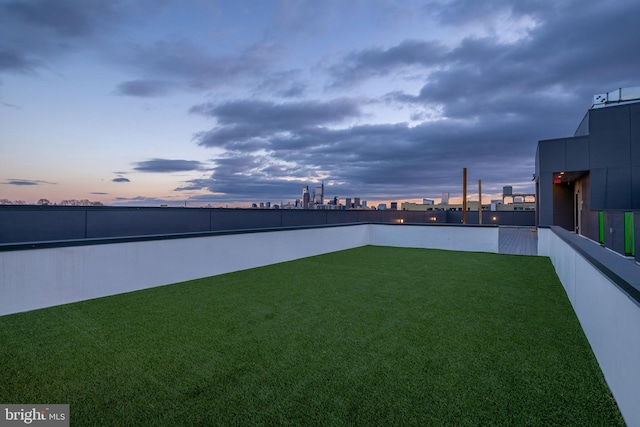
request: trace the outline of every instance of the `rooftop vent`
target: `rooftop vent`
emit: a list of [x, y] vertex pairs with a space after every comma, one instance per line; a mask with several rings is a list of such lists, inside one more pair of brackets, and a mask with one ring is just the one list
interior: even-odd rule
[[601, 108], [609, 104], [640, 100], [640, 85], [635, 87], [625, 88], [620, 88], [610, 92], [606, 93], [598, 94], [594, 95], [592, 108]]

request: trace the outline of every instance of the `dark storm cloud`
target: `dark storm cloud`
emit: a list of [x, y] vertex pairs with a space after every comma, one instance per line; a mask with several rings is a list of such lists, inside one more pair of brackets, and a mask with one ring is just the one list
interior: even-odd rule
[[112, 182], [121, 183], [126, 182], [130, 182], [130, 180], [128, 178], [124, 177], [117, 177], [112, 179]]
[[149, 80], [133, 80], [131, 81], [123, 82], [119, 84], [116, 90], [116, 94], [121, 95], [141, 97], [155, 97], [167, 95], [172, 90], [173, 86], [170, 82]]
[[192, 107], [190, 112], [205, 115], [216, 119], [218, 126], [211, 130], [197, 134], [195, 138], [199, 145], [213, 147], [222, 147], [232, 150], [255, 150], [266, 147], [269, 138], [274, 138], [281, 132], [296, 133], [309, 128], [342, 122], [362, 115], [357, 100], [342, 98], [327, 101], [309, 101], [291, 102], [278, 104], [270, 101], [250, 100], [231, 101], [219, 104], [203, 104]]
[[137, 166], [133, 169], [140, 172], [163, 173], [181, 172], [202, 170], [206, 167], [201, 161], [185, 160], [163, 159], [157, 158], [150, 160], [133, 163]]

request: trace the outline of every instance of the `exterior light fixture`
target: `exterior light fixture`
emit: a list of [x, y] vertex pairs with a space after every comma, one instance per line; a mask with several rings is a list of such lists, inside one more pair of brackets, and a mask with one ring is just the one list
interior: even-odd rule
[[496, 215], [495, 217], [494, 215], [492, 218], [492, 221], [496, 221], [497, 219]]

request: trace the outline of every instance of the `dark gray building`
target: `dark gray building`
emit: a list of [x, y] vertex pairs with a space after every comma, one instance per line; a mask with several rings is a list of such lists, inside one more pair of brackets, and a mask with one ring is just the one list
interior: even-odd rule
[[537, 145], [535, 178], [536, 184], [536, 221], [538, 225], [557, 225], [605, 244], [618, 252], [632, 254], [631, 247], [623, 247], [629, 238], [633, 241], [633, 211], [640, 211], [640, 87], [619, 90], [595, 96], [593, 105], [587, 112], [573, 136], [569, 137], [539, 141]]

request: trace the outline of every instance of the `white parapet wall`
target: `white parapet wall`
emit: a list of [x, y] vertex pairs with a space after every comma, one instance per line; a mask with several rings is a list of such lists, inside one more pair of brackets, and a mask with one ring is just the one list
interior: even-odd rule
[[191, 280], [367, 245], [411, 247], [492, 252], [498, 252], [498, 227], [357, 224], [342, 226], [212, 234], [179, 238], [119, 239], [71, 244], [36, 244], [31, 247], [0, 251], [0, 315], [21, 312]]
[[436, 225], [426, 226], [416, 226], [401, 224], [394, 225], [376, 224], [370, 224], [370, 244], [382, 246], [425, 248], [477, 252], [486, 252], [499, 253], [499, 228], [495, 226], [461, 226], [457, 225], [449, 226]]
[[[581, 253], [550, 229], [540, 228], [538, 232], [538, 255], [549, 256], [583, 329], [608, 384], [628, 426], [640, 426], [640, 305], [626, 293]], [[636, 278], [640, 283], [640, 275]]]
[[355, 225], [347, 227], [328, 227], [278, 231], [213, 235], [197, 237], [160, 239], [86, 245], [55, 247], [0, 252], [0, 315], [26, 311], [211, 276], [362, 246], [368, 244], [368, 225]]

